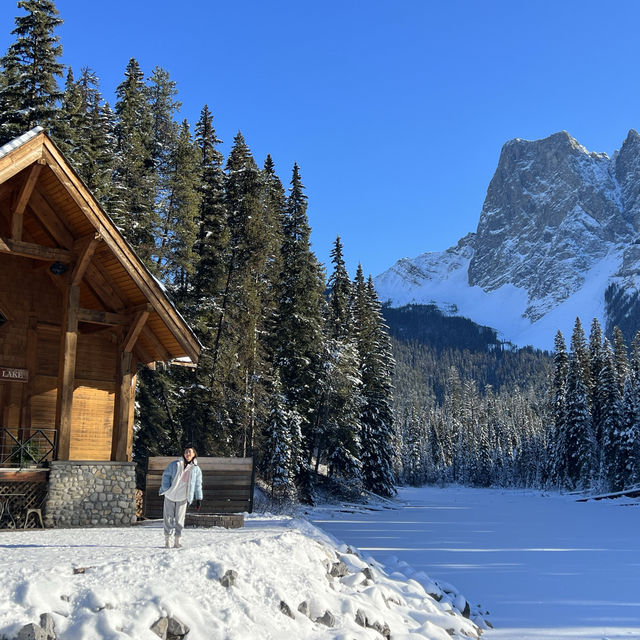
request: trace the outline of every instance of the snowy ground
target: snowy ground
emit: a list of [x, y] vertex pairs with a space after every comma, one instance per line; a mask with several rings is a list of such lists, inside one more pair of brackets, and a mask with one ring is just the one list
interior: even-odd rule
[[407, 488], [400, 491], [398, 500], [405, 503], [399, 511], [361, 509], [317, 510], [309, 515], [313, 522], [366, 554], [370, 553], [390, 569], [396, 568], [419, 579], [422, 572], [454, 584], [473, 603], [480, 603], [490, 611], [489, 618], [496, 628], [482, 635], [487, 640], [619, 640], [640, 637], [640, 506], [630, 499], [579, 503], [569, 497], [518, 491], [453, 488]]
[[[42, 613], [53, 613], [58, 640], [153, 640], [158, 638], [149, 629], [160, 617], [173, 616], [190, 627], [188, 640], [263, 640], [278, 639], [379, 640], [383, 637], [373, 628], [364, 628], [355, 622], [358, 615], [372, 625], [388, 626], [394, 640], [409, 639], [447, 640], [478, 635], [476, 626], [455, 612], [445, 596], [440, 603], [427, 595], [422, 584], [400, 573], [388, 575], [380, 565], [367, 563], [305, 520], [288, 517], [250, 515], [245, 529], [186, 529], [182, 549], [165, 549], [160, 523], [127, 528], [0, 531], [0, 639], [14, 639], [22, 626], [38, 621]], [[346, 576], [329, 578], [326, 571], [339, 559], [346, 564]], [[218, 581], [229, 569], [237, 572], [236, 586], [226, 587]], [[336, 618], [331, 628], [315, 621], [328, 611]], [[303, 600], [309, 604], [309, 617], [297, 610]], [[280, 610], [283, 601], [291, 608], [293, 619]]]
[[[279, 639], [380, 640], [381, 635], [354, 622], [359, 608], [371, 622], [388, 623], [393, 639], [451, 640], [445, 628], [472, 635], [475, 627], [463, 617], [449, 613], [455, 594], [437, 603], [424, 592], [436, 589], [431, 579], [455, 585], [473, 604], [487, 609], [495, 630], [483, 632], [486, 640], [624, 640], [640, 637], [640, 507], [626, 500], [577, 503], [568, 497], [519, 491], [421, 488], [402, 489], [396, 501], [363, 506], [326, 507], [309, 510], [307, 520], [283, 516], [250, 516], [242, 530], [190, 529], [184, 535], [185, 549], [163, 550], [160, 524], [118, 529], [0, 531], [0, 638], [14, 638], [21, 626], [38, 620], [41, 613], [54, 612], [59, 640], [154, 640], [149, 627], [163, 615], [173, 615], [192, 627], [187, 640], [260, 640]], [[329, 610], [335, 615], [334, 627], [328, 628], [297, 611], [300, 602], [308, 601], [313, 619]], [[346, 561], [348, 575], [328, 580], [326, 568], [339, 559]], [[229, 568], [238, 572], [236, 587], [224, 588], [218, 580]], [[281, 600], [291, 607], [295, 620], [280, 613]], [[361, 570], [373, 565], [374, 581], [368, 582]]]

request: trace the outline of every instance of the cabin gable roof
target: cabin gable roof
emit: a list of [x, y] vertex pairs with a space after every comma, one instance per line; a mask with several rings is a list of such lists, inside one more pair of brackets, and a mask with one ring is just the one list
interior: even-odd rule
[[[192, 330], [170, 301], [161, 283], [154, 278], [65, 158], [41, 127], [37, 127], [0, 148], [0, 252], [63, 265], [68, 277], [80, 285], [81, 322], [97, 325], [129, 327], [129, 334], [124, 337], [135, 346], [136, 357], [142, 362], [181, 360], [197, 361], [201, 346]], [[51, 274], [52, 282], [57, 285], [56, 276]]]

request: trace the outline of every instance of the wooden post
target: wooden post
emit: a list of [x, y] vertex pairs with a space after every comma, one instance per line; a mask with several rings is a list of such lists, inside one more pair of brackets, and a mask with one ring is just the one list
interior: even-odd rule
[[111, 459], [115, 461], [131, 461], [133, 426], [133, 408], [136, 378], [135, 373], [135, 360], [133, 356], [133, 350], [138, 337], [144, 326], [149, 315], [149, 311], [145, 309], [138, 312], [126, 335], [122, 341], [117, 373], [116, 395], [114, 406], [114, 420]]
[[114, 421], [111, 458], [114, 461], [126, 461], [131, 457], [128, 448], [129, 422], [131, 397], [132, 373], [131, 369], [132, 367], [133, 357], [131, 352], [122, 351], [118, 359], [116, 392], [114, 407]]
[[68, 287], [64, 311], [65, 315], [61, 339], [56, 410], [56, 428], [58, 433], [57, 460], [68, 460], [70, 452], [72, 411], [78, 334], [79, 285]]
[[35, 387], [37, 363], [37, 316], [31, 313], [28, 320], [26, 365], [28, 372], [28, 382], [24, 385], [23, 390], [21, 406], [21, 427], [24, 433], [29, 437], [30, 433], [32, 419], [31, 416], [31, 402]]

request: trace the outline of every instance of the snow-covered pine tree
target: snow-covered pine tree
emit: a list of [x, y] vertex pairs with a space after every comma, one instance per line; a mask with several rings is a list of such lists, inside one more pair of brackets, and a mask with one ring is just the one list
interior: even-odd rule
[[390, 341], [381, 311], [381, 307], [371, 278], [364, 284], [361, 266], [359, 264], [355, 280], [355, 301], [354, 306], [356, 343], [359, 352], [363, 402], [360, 419], [362, 432], [361, 453], [364, 487], [380, 495], [389, 496], [395, 493], [392, 465], [393, 457], [393, 399], [392, 376], [395, 365]]
[[317, 464], [323, 455], [327, 456], [331, 474], [340, 477], [351, 484], [360, 485], [362, 478], [360, 411], [362, 407], [362, 385], [359, 356], [356, 340], [353, 315], [351, 307], [353, 296], [351, 282], [345, 267], [340, 238], [336, 238], [331, 254], [333, 270], [329, 278], [329, 290], [325, 324], [326, 329], [325, 352], [322, 381], [322, 401], [318, 425]]
[[617, 370], [614, 352], [609, 340], [605, 338], [603, 348], [603, 364], [598, 382], [598, 393], [602, 409], [602, 446], [600, 458], [600, 479], [604, 489], [618, 491], [623, 487], [619, 485], [621, 479], [620, 440], [620, 432], [622, 425], [622, 400], [617, 381]]
[[227, 212], [224, 201], [224, 184], [223, 157], [217, 147], [221, 143], [216, 134], [213, 124], [213, 115], [206, 104], [195, 127], [195, 143], [200, 151], [199, 186], [200, 194], [199, 209], [197, 217], [197, 236], [195, 250], [197, 255], [190, 306], [190, 314], [204, 344], [210, 346], [219, 315], [222, 311], [218, 300], [223, 289], [225, 276], [225, 270], [229, 249], [229, 231], [227, 219]]
[[195, 248], [197, 233], [197, 219], [201, 195], [199, 178], [200, 154], [199, 149], [192, 141], [188, 122], [184, 119], [165, 165], [165, 193], [161, 210], [161, 229], [159, 265], [163, 280], [170, 288], [174, 300], [183, 312], [188, 307], [197, 260]]
[[263, 471], [269, 483], [272, 498], [278, 501], [289, 500], [295, 496], [295, 489], [292, 458], [292, 446], [290, 426], [279, 376], [276, 372], [269, 398], [268, 416], [264, 427], [263, 448]]
[[113, 195], [112, 174], [114, 169], [115, 143], [115, 117], [109, 105], [104, 101], [99, 89], [99, 82], [96, 73], [88, 67], [83, 67], [76, 83], [81, 99], [81, 116], [78, 123], [80, 137], [75, 160], [75, 165], [80, 176], [107, 212], [111, 214]]
[[57, 78], [62, 78], [63, 66], [59, 61], [62, 51], [58, 36], [53, 32], [63, 23], [52, 0], [21, 0], [17, 3], [18, 9], [23, 9], [26, 14], [15, 17], [15, 27], [11, 33], [17, 37], [0, 61], [2, 69], [2, 81], [0, 85], [0, 145], [40, 125], [51, 131], [63, 95], [58, 85]]
[[589, 404], [593, 430], [597, 448], [600, 449], [602, 442], [602, 417], [601, 394], [598, 393], [600, 376], [602, 371], [604, 358], [602, 329], [598, 320], [595, 317], [592, 322], [590, 333], [588, 351], [590, 364], [589, 397]]
[[563, 334], [559, 330], [555, 337], [554, 348], [554, 363], [551, 406], [552, 413], [551, 420], [551, 431], [549, 441], [549, 471], [551, 484], [556, 487], [563, 486], [565, 482], [567, 447], [566, 437], [567, 433], [567, 419], [566, 390], [568, 370], [568, 356]]
[[[571, 489], [590, 487], [595, 471], [595, 444], [592, 431], [589, 411], [587, 390], [584, 379], [584, 371], [583, 364], [580, 360], [580, 351], [572, 350], [569, 359], [566, 398], [566, 423], [564, 443], [565, 466], [563, 476], [567, 487]], [[572, 339], [572, 344], [579, 347], [579, 343]]]
[[195, 329], [203, 347], [197, 368], [184, 396], [184, 410], [196, 435], [194, 442], [199, 445], [199, 449], [211, 455], [219, 455], [228, 450], [230, 419], [224, 393], [223, 377], [216, 377], [216, 372], [213, 346], [217, 335], [218, 323], [222, 310], [220, 302], [225, 280], [229, 239], [226, 207], [224, 201], [224, 186], [223, 157], [216, 147], [220, 144], [213, 127], [213, 116], [205, 104], [195, 128], [195, 144], [199, 151], [198, 155], [200, 163], [195, 171], [199, 205], [196, 218], [195, 270], [184, 306], [186, 313]]
[[264, 323], [262, 309], [268, 241], [265, 237], [269, 233], [260, 214], [261, 174], [242, 135], [239, 131], [226, 164], [225, 201], [227, 209], [230, 241], [225, 283], [220, 299], [221, 309], [214, 348], [223, 382], [232, 423], [234, 448], [245, 456], [252, 451], [257, 420], [257, 411], [263, 406], [267, 369], [262, 338]]
[[[307, 463], [309, 464], [316, 441], [321, 393], [319, 380], [323, 350], [323, 304], [324, 280], [322, 269], [310, 247], [310, 229], [307, 217], [307, 201], [298, 166], [294, 165], [289, 195], [287, 199], [283, 225], [283, 239], [281, 251], [282, 268], [278, 283], [275, 323], [273, 334], [273, 360], [281, 374], [283, 389], [288, 407], [296, 409], [302, 419], [302, 430]], [[298, 480], [308, 485], [310, 478], [308, 474]], [[310, 492], [312, 488], [308, 487], [302, 491]]]
[[620, 396], [622, 397], [624, 393], [624, 388], [626, 379], [629, 372], [629, 364], [628, 351], [624, 336], [620, 328], [615, 326], [613, 330], [613, 347], [616, 375], [616, 379]]
[[[172, 201], [175, 187], [176, 159], [178, 155], [185, 157], [184, 132], [184, 122], [182, 130], [175, 120], [182, 104], [177, 99], [177, 83], [171, 79], [167, 71], [156, 66], [146, 84], [146, 92], [151, 121], [151, 156], [155, 178], [155, 215], [157, 220], [156, 245], [153, 258], [157, 266], [157, 272], [163, 281], [168, 280], [165, 263], [173, 248], [171, 238], [173, 229], [176, 225], [175, 206]], [[181, 133], [183, 137], [180, 151], [178, 151], [178, 140]], [[184, 176], [185, 180], [193, 180], [197, 177], [195, 173], [188, 177]], [[171, 180], [174, 184], [170, 185]]]
[[571, 337], [570, 350], [579, 368], [580, 374], [582, 378], [583, 384], [588, 393], [591, 379], [590, 370], [590, 362], [589, 353], [584, 330], [580, 318], [577, 316]]
[[261, 212], [264, 227], [269, 230], [267, 237], [268, 242], [264, 249], [266, 257], [264, 278], [263, 307], [262, 311], [267, 334], [265, 346], [268, 352], [268, 359], [273, 361], [274, 343], [272, 338], [278, 317], [277, 313], [278, 301], [280, 293], [280, 279], [282, 272], [282, 248], [286, 205], [286, 197], [284, 188], [280, 179], [275, 172], [275, 166], [270, 155], [266, 156], [261, 175]]
[[73, 69], [69, 67], [67, 71], [64, 91], [62, 95], [58, 112], [59, 116], [53, 124], [53, 128], [50, 132], [56, 143], [64, 154], [71, 162], [77, 171], [79, 167], [78, 157], [83, 133], [82, 129], [83, 111], [82, 96], [79, 87], [74, 79]]
[[329, 278], [327, 287], [329, 291], [326, 330], [327, 335], [332, 339], [348, 340], [352, 338], [353, 321], [352, 304], [353, 295], [351, 281], [347, 272], [343, 254], [343, 247], [340, 237], [338, 236], [330, 253], [333, 270]]
[[127, 239], [136, 249], [137, 253], [149, 268], [155, 271], [156, 264], [152, 260], [155, 251], [156, 235], [158, 226], [155, 206], [156, 180], [154, 158], [153, 119], [147, 97], [147, 89], [144, 83], [144, 76], [137, 61], [131, 58], [125, 71], [125, 79], [116, 89], [117, 100], [115, 110], [117, 120], [115, 129], [116, 147], [116, 164], [114, 174], [114, 201], [111, 214]]
[[640, 381], [636, 376], [629, 374], [626, 379], [622, 405], [622, 415], [621, 424], [618, 430], [617, 461], [614, 480], [614, 487], [627, 488], [640, 483]]

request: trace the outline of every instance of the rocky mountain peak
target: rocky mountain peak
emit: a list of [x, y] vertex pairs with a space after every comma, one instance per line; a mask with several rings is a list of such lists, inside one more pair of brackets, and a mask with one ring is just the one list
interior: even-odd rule
[[610, 159], [604, 154], [591, 154], [564, 130], [542, 140], [524, 141], [505, 145], [497, 169], [489, 187], [478, 225], [475, 255], [469, 264], [469, 283], [490, 290], [509, 284], [526, 289], [534, 302], [524, 313], [534, 321], [564, 299], [582, 283], [585, 271], [592, 260], [606, 255], [610, 245], [628, 233], [618, 184], [614, 178]]
[[[576, 295], [590, 288], [583, 301], [584, 306], [594, 310], [586, 313], [606, 321], [604, 291], [614, 283], [619, 299], [628, 290], [638, 288], [640, 275], [640, 134], [631, 129], [621, 147], [610, 159], [607, 154], [590, 152], [564, 130], [539, 140], [513, 139], [503, 146], [495, 173], [489, 184], [476, 231], [445, 252], [424, 254], [412, 260], [405, 260], [380, 276], [376, 282], [383, 300], [395, 298], [386, 294], [384, 289], [397, 291], [406, 281], [407, 291], [395, 299], [407, 302], [439, 303], [442, 308], [455, 308], [472, 319], [499, 329], [499, 325], [490, 322], [493, 317], [481, 300], [502, 299], [509, 291], [509, 298], [526, 324], [535, 324], [566, 303], [576, 306]], [[471, 297], [462, 295], [460, 286], [467, 287]], [[592, 287], [599, 288], [598, 298], [593, 299]]]

